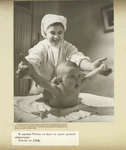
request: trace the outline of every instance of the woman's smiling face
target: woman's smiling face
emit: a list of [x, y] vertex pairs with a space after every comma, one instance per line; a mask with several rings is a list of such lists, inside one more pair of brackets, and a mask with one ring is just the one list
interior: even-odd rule
[[48, 26], [46, 33], [46, 39], [54, 46], [56, 46], [61, 43], [64, 39], [64, 30], [63, 26], [59, 25], [54, 25], [49, 27]]

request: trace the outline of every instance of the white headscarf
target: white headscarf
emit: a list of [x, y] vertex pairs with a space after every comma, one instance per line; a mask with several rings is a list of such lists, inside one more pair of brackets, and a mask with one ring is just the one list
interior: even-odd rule
[[46, 31], [49, 25], [50, 25], [57, 22], [60, 23], [62, 23], [64, 27], [65, 31], [67, 27], [66, 26], [67, 22], [67, 18], [63, 17], [65, 16], [50, 14], [48, 14], [44, 16], [41, 22], [41, 33], [44, 38], [46, 38]]

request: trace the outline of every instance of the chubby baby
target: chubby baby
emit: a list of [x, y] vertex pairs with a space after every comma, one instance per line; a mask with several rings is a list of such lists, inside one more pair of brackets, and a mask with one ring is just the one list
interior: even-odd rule
[[40, 75], [34, 71], [34, 69], [32, 65], [21, 55], [21, 58], [23, 62], [27, 65], [29, 72], [29, 74], [32, 78], [37, 84], [45, 89], [44, 93], [43, 94], [45, 101], [48, 102], [49, 105], [55, 108], [66, 108], [73, 107], [79, 104], [80, 103], [78, 98], [81, 90], [87, 83], [87, 82], [91, 81], [97, 77], [101, 71], [105, 68], [105, 64], [100, 65], [99, 67], [90, 72], [86, 75], [82, 75], [81, 70], [76, 64], [70, 61], [65, 61], [59, 64], [57, 68], [56, 69], [56, 77], [52, 80], [54, 81], [50, 82]]

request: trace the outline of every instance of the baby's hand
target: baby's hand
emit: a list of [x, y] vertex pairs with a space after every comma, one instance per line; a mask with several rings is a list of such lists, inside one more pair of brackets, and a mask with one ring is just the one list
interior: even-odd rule
[[22, 62], [19, 64], [18, 69], [16, 73], [18, 78], [20, 79], [27, 75], [29, 75], [33, 73], [34, 71], [34, 69], [32, 65], [26, 60], [22, 54], [20, 54], [20, 57]]
[[105, 70], [103, 69], [107, 68], [107, 65], [105, 64], [101, 64], [99, 67], [100, 71]]

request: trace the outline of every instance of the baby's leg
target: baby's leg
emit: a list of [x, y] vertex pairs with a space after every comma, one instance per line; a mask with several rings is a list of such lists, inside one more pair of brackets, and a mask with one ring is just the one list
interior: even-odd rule
[[78, 103], [78, 109], [81, 110], [90, 112], [94, 113], [96, 110], [96, 108], [92, 106], [85, 105], [84, 103], [80, 103], [79, 105]]
[[87, 111], [91, 112], [92, 116], [93, 114], [96, 115], [94, 114], [101, 115], [114, 115], [114, 107], [103, 107], [89, 106], [82, 103], [80, 103], [79, 105], [78, 103], [79, 110]]
[[60, 109], [60, 114], [61, 116], [65, 116], [71, 113], [79, 111], [78, 105], [76, 105], [76, 106], [63, 109]]
[[96, 107], [96, 109], [95, 114], [100, 115], [114, 115], [114, 107]]
[[77, 104], [76, 106], [67, 108], [52, 108], [50, 111], [51, 114], [56, 116], [59, 117], [63, 116], [64, 117], [67, 115], [71, 114], [70, 113], [79, 111], [78, 106]]
[[69, 114], [75, 112], [76, 112], [80, 110], [86, 111], [94, 113], [96, 112], [96, 108], [95, 107], [86, 105], [82, 103], [79, 104], [73, 107], [66, 108], [62, 109], [64, 108], [57, 109], [59, 108], [52, 108], [50, 112], [51, 114], [55, 115], [59, 114], [59, 116], [63, 116], [64, 117]]

